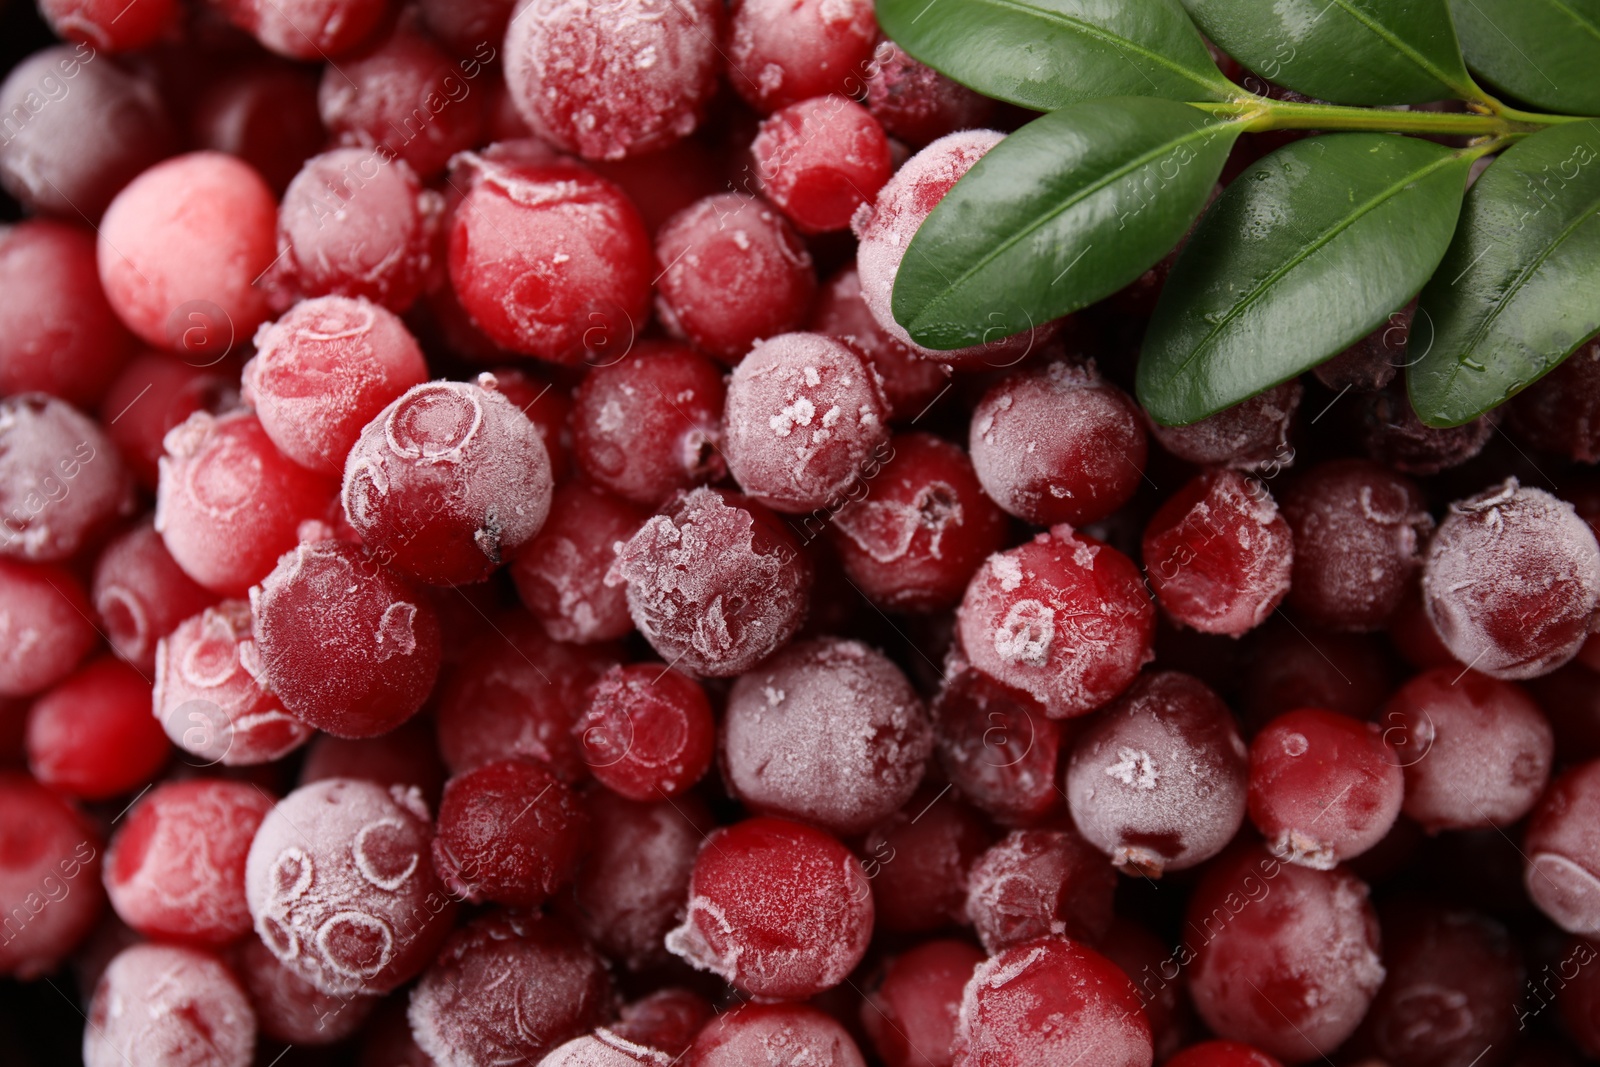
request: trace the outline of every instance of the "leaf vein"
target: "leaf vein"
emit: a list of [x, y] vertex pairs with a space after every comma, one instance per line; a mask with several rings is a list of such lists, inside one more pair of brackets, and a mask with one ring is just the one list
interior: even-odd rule
[[1414, 49], [1394, 34], [1385, 26], [1354, 6], [1347, 0], [1332, 0], [1345, 12], [1408, 59], [1416, 66], [1464, 98], [1470, 98], [1474, 96], [1471, 86], [1452, 80], [1452, 76], [1441, 70], [1426, 57]]

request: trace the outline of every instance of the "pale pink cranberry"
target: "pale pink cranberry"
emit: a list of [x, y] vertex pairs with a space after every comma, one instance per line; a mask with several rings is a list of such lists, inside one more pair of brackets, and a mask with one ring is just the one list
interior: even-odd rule
[[859, 274], [853, 263], [835, 274], [820, 290], [806, 325], [807, 329], [845, 342], [864, 356], [879, 376], [892, 418], [898, 421], [915, 421], [949, 388], [950, 376], [949, 368], [935, 361], [921, 358], [915, 351], [890, 334], [878, 323], [862, 299]]
[[137, 788], [159, 775], [171, 752], [166, 737], [151, 714], [151, 684], [131, 666], [107, 654], [87, 664], [35, 700], [28, 713], [25, 738], [29, 769], [40, 782], [62, 792], [87, 799], [106, 799]]
[[0, 945], [0, 974], [27, 979], [51, 973], [88, 933], [102, 911], [103, 893], [100, 882], [100, 836], [83, 816], [66, 801], [24, 773], [0, 771], [0, 900], [6, 923]]
[[875, 49], [865, 83], [867, 108], [882, 124], [887, 133], [915, 149], [956, 131], [987, 127], [994, 112], [995, 102], [914, 60], [890, 40], [882, 39]]
[[1151, 432], [1161, 446], [1174, 456], [1199, 465], [1231, 467], [1271, 477], [1293, 464], [1295, 453], [1289, 442], [1289, 430], [1304, 391], [1298, 380], [1291, 380], [1204, 419], [1184, 426], [1162, 426], [1151, 421]]
[[604, 577], [615, 555], [614, 546], [630, 539], [649, 515], [644, 509], [584, 482], [573, 482], [555, 488], [548, 518], [537, 536], [518, 553], [508, 568], [521, 600], [554, 639], [582, 643], [620, 639], [633, 629], [623, 590], [605, 584]]
[[952, 1067], [952, 1047], [963, 990], [977, 966], [987, 958], [982, 951], [962, 941], [934, 939], [891, 958], [867, 992], [860, 1013], [860, 1021], [878, 1054], [889, 1067]]
[[1117, 877], [1111, 864], [1075, 831], [1048, 829], [1013, 830], [979, 857], [968, 874], [966, 913], [985, 949], [993, 955], [1014, 944], [1049, 935], [1065, 936], [1084, 943], [1097, 943], [1110, 928]]
[[98, 413], [102, 424], [140, 486], [152, 493], [158, 488], [160, 459], [166, 454], [164, 442], [167, 434], [198, 410], [217, 416], [240, 406], [237, 361], [230, 358], [211, 366], [197, 366], [164, 352], [146, 351], [129, 361], [107, 391]]
[[253, 1061], [257, 1024], [248, 997], [228, 968], [211, 954], [175, 945], [137, 944], [122, 951], [103, 972], [90, 1002], [83, 1039], [83, 1059], [86, 1067], [138, 1067], [180, 1063], [190, 1067], [246, 1067]]
[[851, 1034], [834, 1017], [806, 1004], [745, 1002], [707, 1022], [689, 1051], [689, 1062], [698, 1067], [743, 1067], [770, 1057], [776, 1049], [792, 1064], [805, 1064], [817, 1067], [865, 1067], [865, 1062]]
[[292, 59], [327, 61], [355, 48], [383, 21], [389, 10], [388, 0], [207, 0], [217, 7], [236, 25], [252, 35], [268, 50]]
[[176, 629], [182, 621], [216, 602], [217, 597], [191, 580], [174, 561], [148, 518], [109, 542], [96, 561], [91, 593], [97, 617], [114, 652], [146, 674], [155, 668], [158, 642]]
[[664, 147], [694, 131], [717, 84], [723, 58], [718, 45], [722, 27], [722, 6], [710, 0], [676, 3], [665, 0], [618, 0], [606, 4], [590, 0], [524, 0], [518, 7], [505, 37], [507, 87], [521, 114], [537, 137], [588, 159], [618, 159]]
[[806, 99], [830, 93], [858, 96], [871, 69], [870, 62], [877, 37], [877, 26], [869, 0], [740, 0], [733, 5], [728, 44], [729, 84], [746, 102], [766, 113]]
[[590, 1034], [575, 1038], [554, 1049], [538, 1062], [542, 1067], [673, 1067], [674, 1058], [663, 1051], [630, 1041], [603, 1026]]
[[317, 1047], [336, 1043], [349, 1037], [362, 1027], [379, 1003], [379, 997], [359, 994], [331, 995], [320, 991], [274, 955], [258, 937], [250, 936], [241, 939], [231, 953], [232, 968], [248, 993], [262, 1035], [285, 1044]]
[[64, 402], [40, 392], [0, 399], [0, 555], [32, 562], [62, 562], [100, 541], [114, 523], [133, 512], [132, 480], [115, 446], [96, 422]]
[[65, 679], [98, 641], [98, 634], [92, 622], [92, 608], [79, 579], [69, 570], [53, 564], [28, 564], [0, 558], [0, 697], [28, 697]]
[[889, 144], [878, 121], [859, 104], [843, 96], [832, 94], [801, 101], [779, 110], [764, 121], [752, 146], [761, 194], [788, 217], [803, 234], [818, 234], [848, 229], [855, 211], [874, 197], [893, 172]]

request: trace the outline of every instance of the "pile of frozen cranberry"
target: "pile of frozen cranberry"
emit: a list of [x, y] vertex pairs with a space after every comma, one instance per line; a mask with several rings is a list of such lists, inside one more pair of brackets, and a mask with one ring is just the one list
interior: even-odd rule
[[[315, 1064], [590, 1067], [1256, 1067], [1314, 1062], [1391, 1067], [1548, 1067], [1599, 1054], [1600, 838], [1600, 478], [1600, 348], [1592, 345], [1502, 411], [1453, 431], [1422, 427], [1397, 380], [1410, 312], [1310, 375], [1187, 428], [1153, 426], [1128, 393], [1134, 357], [1165, 268], [1079, 315], [964, 351], [920, 349], [890, 315], [892, 282], [916, 226], [970, 166], [1026, 116], [956, 86], [884, 42], [862, 0], [418, 0], [38, 0], [61, 38], [17, 63], [0, 89], [0, 179], [20, 220], [0, 229], [0, 761], [0, 1003], [71, 1006], [89, 1067]], [[43, 28], [13, 3], [14, 40]], [[1231, 172], [1270, 147], [1245, 136]]]

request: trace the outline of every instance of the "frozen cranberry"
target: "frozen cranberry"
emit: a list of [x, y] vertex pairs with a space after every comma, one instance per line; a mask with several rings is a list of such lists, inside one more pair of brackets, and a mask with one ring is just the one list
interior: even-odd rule
[[1369, 461], [1349, 459], [1326, 462], [1305, 472], [1285, 489], [1280, 506], [1293, 534], [1294, 554], [1293, 580], [1287, 599], [1288, 606], [1314, 624], [1332, 629], [1361, 631], [1381, 628], [1398, 608], [1420, 564], [1425, 541], [1433, 526], [1418, 487], [1408, 479]]
[[578, 388], [573, 415], [573, 435], [577, 459], [585, 474], [603, 488], [637, 503], [655, 507], [674, 491], [721, 479], [727, 468], [721, 451], [724, 390], [721, 370], [709, 359], [683, 344], [648, 340], [637, 345], [625, 359], [599, 366], [589, 373]]
[[318, 70], [272, 58], [232, 70], [209, 84], [190, 117], [189, 124], [194, 147], [234, 154], [257, 169], [274, 193], [281, 195], [304, 163], [324, 147], [326, 138], [317, 107]]
[[157, 651], [153, 704], [155, 717], [174, 744], [208, 764], [243, 766], [272, 762], [302, 745], [315, 730], [285, 712], [278, 697], [244, 668], [245, 656], [255, 665], [254, 642], [249, 604], [229, 599], [187, 619], [162, 640]]
[[546, 448], [555, 481], [559, 483], [569, 478], [572, 472], [571, 455], [573, 450], [570, 423], [572, 401], [568, 391], [556, 388], [555, 383], [522, 369], [500, 367], [493, 371], [499, 391], [518, 408], [533, 424]]
[[314, 60], [340, 56], [361, 43], [387, 15], [389, 6], [387, 0], [207, 0], [222, 10], [233, 23], [253, 36], [268, 50], [293, 59]]
[[332, 477], [342, 476], [346, 458], [366, 424], [409, 389], [428, 380], [423, 354], [405, 326], [392, 312], [364, 300], [332, 296], [303, 301], [276, 322], [264, 325], [255, 337], [256, 355], [244, 368], [243, 395], [261, 421], [262, 428], [281, 452], [304, 467]]
[[1359, 422], [1357, 433], [1368, 457], [1404, 474], [1431, 475], [1466, 463], [1481, 452], [1495, 429], [1496, 416], [1483, 416], [1456, 427], [1437, 429], [1425, 425], [1417, 415], [1403, 386], [1392, 385], [1386, 389], [1361, 395], [1355, 401], [1354, 416]]
[[1085, 714], [1121, 693], [1151, 656], [1156, 614], [1133, 561], [1105, 544], [1061, 525], [1016, 548], [991, 556], [972, 578], [957, 617], [962, 645], [973, 666], [994, 680], [1034, 697], [1053, 719]]
[[1556, 369], [1522, 392], [1505, 408], [1511, 427], [1520, 438], [1535, 447], [1578, 462], [1592, 464], [1600, 460], [1600, 371], [1600, 341], [1590, 341], [1573, 352]]
[[96, 423], [63, 401], [41, 393], [29, 393], [0, 400], [0, 554], [32, 562], [66, 560], [97, 541], [111, 525], [133, 511], [132, 482], [116, 448]]
[[440, 665], [439, 622], [430, 602], [417, 587], [373, 564], [358, 547], [337, 541], [305, 542], [283, 557], [274, 571], [251, 591], [258, 673], [292, 715], [309, 724], [341, 737], [365, 737], [385, 733], [416, 713], [431, 691]]
[[1166, 1061], [1164, 1067], [1283, 1067], [1278, 1060], [1242, 1042], [1215, 1040], [1189, 1046], [1178, 1055]]
[[706, 197], [677, 213], [660, 228], [655, 240], [657, 310], [666, 329], [729, 364], [737, 364], [757, 341], [796, 329], [804, 321], [817, 285], [810, 254], [789, 223], [757, 197], [731, 192]]
[[438, 833], [433, 842], [433, 861], [441, 879], [458, 897], [476, 902], [487, 900], [515, 906], [536, 907], [571, 878], [586, 836], [587, 820], [577, 796], [546, 769], [530, 761], [509, 759], [485, 764], [447, 782], [439, 810]]
[[503, 40], [507, 23], [515, 5], [514, 0], [422, 0], [417, 5], [417, 11], [431, 36], [457, 55], [464, 56], [471, 54], [481, 60], [493, 61], [495, 47], [489, 43]]
[[1537, 806], [1523, 839], [1526, 889], [1533, 902], [1562, 929], [1588, 937], [1600, 936], [1600, 761], [1589, 761], [1558, 776]]
[[111, 384], [129, 355], [133, 340], [109, 306], [99, 285], [94, 237], [91, 231], [39, 218], [0, 228], [0, 396], [40, 390], [81, 406], [96, 403]]
[[893, 419], [914, 421], [949, 387], [949, 369], [939, 363], [922, 358], [880, 326], [862, 299], [859, 274], [853, 263], [838, 272], [823, 286], [813, 306], [806, 329], [844, 341], [863, 355], [878, 375]]
[[554, 1049], [539, 1061], [540, 1067], [673, 1067], [674, 1059], [663, 1051], [630, 1041], [607, 1028], [600, 1028], [592, 1033], [575, 1038]]
[[1510, 825], [1529, 811], [1544, 790], [1552, 767], [1553, 734], [1548, 720], [1520, 686], [1448, 666], [1425, 672], [1412, 679], [1391, 698], [1383, 718], [1395, 741], [1408, 741], [1398, 761], [1405, 768], [1405, 813], [1431, 830]]
[[81, 583], [72, 572], [52, 564], [31, 565], [0, 558], [0, 697], [26, 697], [41, 691], [65, 679], [99, 639], [91, 617], [91, 608]]
[[122, 190], [107, 211], [99, 234], [98, 269], [108, 300], [123, 322], [146, 342], [198, 361], [212, 359], [249, 335], [270, 315], [266, 290], [255, 283], [275, 260], [277, 203], [271, 191], [256, 170], [236, 158], [216, 152], [195, 152], [165, 161], [144, 172]]
[[409, 1015], [417, 1043], [439, 1064], [537, 1063], [547, 1051], [609, 1019], [613, 1008], [610, 982], [601, 958], [580, 938], [548, 917], [507, 912], [487, 914], [452, 935], [435, 961], [411, 993]]
[[1038, 705], [1017, 696], [965, 664], [953, 664], [932, 706], [938, 759], [945, 775], [974, 805], [1004, 824], [1035, 823], [1056, 809], [1061, 797], [1056, 786], [1056, 770], [1063, 741], [1061, 724], [1047, 717]]
[[831, 93], [853, 96], [861, 93], [863, 77], [868, 73], [878, 30], [869, 0], [847, 0], [831, 3], [826, 0], [739, 0], [733, 6], [728, 45], [729, 84], [750, 105], [765, 113], [811, 98]]
[[581, 746], [571, 729], [585, 703], [585, 690], [617, 660], [611, 648], [599, 645], [582, 646], [554, 641], [526, 612], [492, 619], [494, 635], [473, 650], [441, 687], [437, 702], [438, 748], [451, 774], [460, 774], [493, 760], [512, 757], [530, 758], [543, 763], [569, 784], [587, 777]]
[[626, 542], [643, 523], [648, 513], [634, 504], [587, 484], [574, 482], [556, 487], [548, 518], [538, 535], [519, 552], [508, 567], [522, 601], [555, 639], [582, 643], [618, 639], [633, 629], [623, 592], [604, 583], [604, 576], [614, 556], [614, 544]]
[[1288, 1062], [1313, 1059], [1342, 1042], [1357, 1028], [1386, 975], [1379, 957], [1379, 928], [1363, 883], [1340, 867], [1326, 872], [1280, 862], [1258, 847], [1245, 847], [1229, 853], [1210, 867], [1188, 905], [1188, 923], [1196, 938], [1187, 943], [1194, 959], [1190, 969], [1190, 992], [1201, 1018], [1219, 1036], [1249, 1043]]
[[1405, 351], [1417, 303], [1413, 299], [1401, 310], [1393, 313], [1383, 325], [1339, 354], [1313, 368], [1313, 375], [1327, 388], [1341, 392], [1352, 388], [1368, 392], [1382, 389], [1392, 381], [1400, 368], [1406, 366]]
[[371, 420], [350, 452], [344, 471], [343, 501], [346, 514], [374, 557], [404, 574], [434, 584], [463, 584], [483, 580], [508, 557], [530, 542], [542, 527], [549, 509], [553, 483], [548, 456], [533, 424], [494, 388], [494, 379], [486, 374], [479, 385], [441, 381], [415, 386]]
[[1145, 527], [1142, 549], [1147, 575], [1165, 612], [1177, 622], [1205, 632], [1239, 636], [1264, 622], [1289, 591], [1295, 549], [1290, 529], [1265, 483], [1229, 469], [1216, 469], [1196, 477], [1168, 500]]
[[0, 905], [5, 923], [0, 941], [0, 974], [27, 979], [52, 972], [88, 933], [101, 911], [99, 838], [86, 819], [62, 799], [22, 773], [0, 771]]
[[1494, 678], [1523, 679], [1548, 673], [1574, 657], [1585, 640], [1600, 600], [1600, 546], [1588, 524], [1577, 516], [1572, 505], [1538, 488], [1524, 488], [1514, 479], [1455, 504], [1428, 548], [1423, 583], [1423, 603], [1437, 633], [1458, 661]]
[[[711, 826], [711, 816], [693, 796], [651, 804], [639, 803], [599, 790], [587, 798], [591, 821], [590, 848], [580, 860], [572, 889], [557, 900], [562, 914], [610, 958], [634, 970], [669, 960], [663, 937], [681, 920], [697, 849], [705, 837], [701, 826]], [[657, 1042], [636, 1035], [624, 1034], [649, 1045]]]
[[195, 584], [176, 564], [149, 519], [127, 530], [106, 546], [96, 562], [92, 590], [95, 612], [113, 649], [121, 657], [146, 674], [155, 668], [157, 642], [175, 629], [185, 619], [216, 602], [215, 595]]
[[[1600, 987], [1595, 980], [1600, 970], [1590, 966], [1600, 955], [1594, 942], [1575, 938], [1569, 940], [1559, 961], [1553, 969], [1547, 965], [1541, 977], [1545, 989], [1552, 978], [1556, 980], [1556, 998], [1563, 1027], [1587, 1056], [1594, 1057], [1600, 1048]], [[1527, 1016], [1546, 1004], [1540, 996], [1537, 1001], [1518, 1013], [1519, 1030], [1523, 1027]], [[1536, 1064], [1543, 1060], [1531, 1059], [1519, 1062], [1519, 1066]]]
[[619, 1019], [606, 1028], [626, 1040], [664, 1051], [670, 1057], [681, 1057], [689, 1048], [697, 1034], [715, 1015], [711, 1004], [703, 996], [683, 987], [667, 986], [621, 1007]]
[[[454, 291], [475, 323], [497, 343], [510, 350], [560, 363], [601, 362], [617, 358], [611, 352], [625, 352], [647, 317], [652, 272], [648, 237], [636, 211], [617, 186], [570, 162], [528, 163], [511, 158], [467, 155], [470, 185], [450, 224], [449, 269]], [[533, 27], [540, 20], [530, 17], [519, 24]]]
[[160, 458], [165, 455], [164, 436], [198, 410], [218, 416], [239, 406], [237, 371], [226, 362], [210, 366], [197, 366], [161, 352], [148, 351], [133, 358], [109, 388], [99, 410], [101, 423], [141, 487], [153, 492], [158, 487]]
[[277, 957], [321, 992], [337, 995], [389, 992], [424, 969], [451, 926], [453, 906], [435, 875], [429, 855], [433, 833], [426, 808], [417, 792], [353, 779], [332, 779], [300, 787], [278, 803], [264, 820], [251, 845], [246, 866], [245, 889], [256, 932]]
[[245, 896], [245, 862], [252, 838], [274, 802], [254, 784], [199, 778], [163, 784], [141, 798], [111, 839], [106, 859], [105, 880], [112, 906], [123, 921], [146, 937], [221, 945], [228, 944], [252, 928]]
[[1275, 718], [1253, 739], [1250, 749], [1249, 810], [1252, 821], [1278, 859], [1324, 870], [1372, 848], [1388, 833], [1399, 813], [1405, 790], [1401, 755], [1391, 746], [1382, 727], [1323, 710], [1300, 709]]
[[300, 773], [299, 784], [304, 785], [330, 778], [363, 778], [385, 786], [417, 787], [425, 798], [437, 800], [445, 781], [445, 771], [439, 758], [432, 725], [414, 718], [394, 730], [374, 738], [344, 739], [321, 733], [308, 745]]
[[866, 1067], [862, 1054], [847, 1030], [836, 1019], [809, 1005], [748, 1002], [737, 1006], [707, 1023], [689, 1050], [687, 1062], [694, 1067], [741, 1067], [764, 1060], [776, 1067]]
[[916, 790], [932, 747], [931, 732], [923, 705], [900, 670], [880, 653], [856, 641], [822, 638], [791, 645], [762, 667], [739, 678], [728, 697], [720, 740], [722, 765], [730, 793], [756, 811], [806, 820], [841, 835], [860, 834], [901, 807]]
[[790, 640], [804, 620], [812, 583], [812, 566], [788, 531], [760, 505], [735, 495], [700, 487], [668, 503], [666, 511], [653, 517], [620, 549], [606, 582], [626, 585], [629, 610], [639, 630], [663, 660], [696, 674], [725, 677], [750, 670]]
[[667, 948], [699, 969], [713, 972], [747, 994], [767, 998], [804, 999], [840, 983], [859, 964], [871, 937], [874, 910], [868, 881], [856, 857], [833, 837], [810, 826], [763, 816], [712, 832], [693, 865], [686, 921], [667, 935]]
[[89, 1008], [83, 1038], [83, 1061], [87, 1067], [154, 1067], [165, 1064], [182, 1064], [186, 1067], [246, 1067], [252, 1062], [257, 1025], [248, 997], [228, 969], [209, 953], [172, 945], [140, 944], [125, 949], [111, 962], [97, 984]]
[[[1184, 1042], [1191, 1029], [1182, 965], [1187, 960], [1145, 927], [1118, 917], [1113, 920], [1110, 931], [1095, 947], [1124, 973], [1132, 983], [1151, 1029], [1155, 1055], [1163, 1061]], [[1277, 1067], [1273, 1065], [1248, 1064], [1244, 1067]]]
[[968, 445], [983, 490], [1006, 511], [1035, 524], [1086, 524], [1103, 519], [1127, 502], [1141, 483], [1146, 456], [1146, 438], [1135, 403], [1117, 387], [1101, 379], [1092, 364], [1078, 365], [1060, 361], [1003, 378], [984, 395], [973, 412]]
[[614, 792], [634, 800], [644, 801], [676, 795], [694, 785], [710, 767], [715, 741], [715, 727], [709, 702], [697, 682], [661, 664], [645, 663], [614, 667], [595, 684], [585, 708], [572, 728], [582, 745], [584, 758], [595, 778]]
[[1226, 705], [1197, 678], [1168, 670], [1143, 676], [1117, 703], [1089, 722], [1074, 746], [1063, 780], [1073, 820], [1090, 843], [1109, 855], [1119, 868], [1150, 877], [1191, 867], [1217, 854], [1233, 839], [1246, 814], [1249, 755]]
[[[1367, 1044], [1388, 1063], [1421, 1067], [1443, 1067], [1454, 1064], [1504, 1062], [1520, 1028], [1518, 1005], [1523, 986], [1521, 960], [1504, 927], [1485, 915], [1459, 909], [1441, 910], [1434, 902], [1417, 900], [1382, 909], [1385, 979], [1362, 1028]], [[1491, 1048], [1497, 1050], [1492, 1058], [1484, 1053]]]
[[868, 990], [861, 1007], [861, 1023], [879, 1056], [890, 1067], [952, 1067], [951, 1047], [963, 990], [976, 967], [986, 959], [983, 953], [965, 942], [935, 939], [890, 959], [884, 966], [874, 986]]
[[878, 928], [899, 932], [924, 932], [966, 922], [966, 886], [969, 869], [991, 842], [991, 835], [978, 813], [953, 793], [949, 785], [936, 788], [925, 784], [902, 808], [872, 829], [861, 847], [872, 886]]
[[262, 1035], [291, 1045], [320, 1046], [336, 1043], [354, 1034], [362, 1025], [380, 1001], [376, 996], [353, 994], [340, 996], [323, 993], [276, 957], [258, 937], [248, 937], [241, 940], [233, 952], [233, 968], [249, 995]]
[[86, 42], [103, 51], [120, 52], [143, 48], [175, 35], [181, 23], [183, 12], [178, 0], [148, 0], [132, 5], [124, 0], [39, 0], [39, 12], [57, 35], [69, 40]]
[[865, 81], [865, 104], [888, 134], [916, 148], [959, 130], [981, 128], [987, 125], [994, 110], [994, 102], [913, 59], [891, 41], [884, 39], [877, 43]]
[[648, 153], [615, 160], [589, 160], [588, 165], [597, 173], [620, 186], [638, 210], [648, 232], [654, 234], [671, 217], [704, 197], [728, 188], [727, 162], [701, 138], [690, 138]]
[[1375, 638], [1361, 634], [1333, 632], [1301, 627], [1282, 617], [1252, 632], [1245, 662], [1241, 707], [1248, 732], [1255, 732], [1276, 716], [1300, 708], [1321, 708], [1359, 719], [1371, 717], [1393, 691], [1387, 652]]
[[1083, 942], [1095, 943], [1108, 931], [1112, 920], [1112, 899], [1117, 880], [1112, 866], [1073, 830], [1030, 829], [1013, 831], [981, 855], [969, 872], [966, 912], [985, 948], [993, 954], [1013, 945], [1048, 935], [1064, 935]]
[[0, 143], [0, 187], [33, 211], [76, 219], [97, 219], [121, 187], [172, 150], [175, 138], [155, 85], [101, 58], [92, 45], [81, 43], [40, 49], [13, 67], [0, 88], [0, 114], [6, 115], [5, 140]]
[[[803, 100], [778, 110], [763, 122], [752, 147], [761, 194], [788, 217], [802, 233], [817, 234], [848, 229], [852, 215], [862, 204], [872, 201], [892, 172], [889, 144], [879, 123], [865, 108], [844, 96], [832, 94]], [[746, 0], [746, 9], [760, 0]]]
[[385, 160], [380, 149], [338, 148], [308, 160], [287, 188], [278, 217], [278, 241], [288, 251], [274, 268], [273, 283], [293, 294], [307, 296], [330, 295], [365, 298], [396, 312], [405, 311], [420, 294], [434, 265], [434, 247], [442, 204], [436, 194], [424, 193], [412, 169], [402, 160]]
[[108, 655], [92, 661], [35, 700], [27, 720], [26, 744], [30, 771], [44, 784], [71, 795], [92, 799], [108, 798], [133, 789], [157, 776], [169, 756], [169, 745], [161, 727], [151, 715], [151, 684], [129, 665]]
[[1112, 1067], [1149, 1067], [1152, 1061], [1151, 1033], [1131, 984], [1115, 965], [1094, 951], [1064, 938], [1048, 937], [1013, 945], [979, 965], [964, 990], [953, 1046], [955, 1067], [1020, 1067], [1037, 1063], [1069, 1064], [1092, 1054], [1094, 1063]]
[[1199, 465], [1219, 465], [1260, 473], [1269, 478], [1293, 464], [1294, 450], [1288, 443], [1290, 425], [1304, 390], [1297, 380], [1291, 380], [1209, 417], [1185, 426], [1169, 427], [1151, 422], [1151, 432], [1163, 448], [1174, 456]]

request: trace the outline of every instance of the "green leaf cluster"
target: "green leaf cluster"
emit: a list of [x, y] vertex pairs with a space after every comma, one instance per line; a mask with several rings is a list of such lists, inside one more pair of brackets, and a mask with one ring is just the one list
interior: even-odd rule
[[[1136, 379], [1140, 401], [1159, 422], [1182, 425], [1210, 415], [1336, 356], [1415, 297], [1420, 301], [1405, 360], [1412, 403], [1425, 423], [1442, 427], [1470, 421], [1534, 382], [1600, 329], [1600, 117], [1600, 18], [1598, 0], [877, 0], [880, 25], [910, 55], [982, 93], [1045, 113], [1005, 139], [960, 180], [918, 230], [896, 280], [892, 310], [914, 339], [931, 349], [957, 349], [1080, 309], [1126, 286], [1182, 244], [1146, 333]], [[1259, 159], [1205, 206], [1238, 136], [1272, 130], [1317, 131]], [[1238, 85], [1219, 70], [1207, 39], [1253, 75]]]

